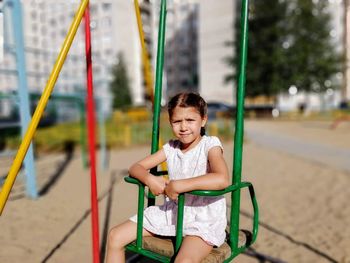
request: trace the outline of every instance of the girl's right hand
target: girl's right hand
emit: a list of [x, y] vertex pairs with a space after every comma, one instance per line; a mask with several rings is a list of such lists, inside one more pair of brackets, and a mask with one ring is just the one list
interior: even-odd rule
[[149, 174], [149, 176], [147, 178], [147, 185], [152, 193], [156, 196], [157, 196], [164, 193], [164, 190], [168, 181], [162, 176], [155, 176], [151, 174]]

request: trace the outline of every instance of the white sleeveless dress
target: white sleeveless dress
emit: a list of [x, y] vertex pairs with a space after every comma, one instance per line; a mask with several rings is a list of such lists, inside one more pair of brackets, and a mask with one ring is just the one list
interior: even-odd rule
[[[227, 224], [226, 213], [226, 202], [224, 196], [212, 197], [204, 197], [187, 194], [185, 194], [184, 223], [183, 236], [190, 235], [198, 236], [211, 245], [219, 246], [223, 244], [225, 239], [225, 229]], [[180, 142], [177, 140], [172, 140], [163, 146], [164, 151], [166, 155], [168, 171], [170, 180], [175, 180], [189, 178], [203, 175], [210, 172], [208, 160], [208, 153], [211, 148], [217, 146], [222, 149], [221, 143], [217, 137], [213, 136], [203, 136], [198, 144], [187, 152], [183, 153], [180, 149]], [[143, 227], [147, 230], [155, 234], [163, 236], [176, 236], [177, 208], [177, 201], [173, 201], [166, 197], [163, 205], [157, 206], [151, 206], [145, 209]], [[134, 222], [137, 222], [137, 214], [129, 219]]]

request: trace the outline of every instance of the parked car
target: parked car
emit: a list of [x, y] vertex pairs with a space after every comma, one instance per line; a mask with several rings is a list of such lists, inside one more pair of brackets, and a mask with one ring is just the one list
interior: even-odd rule
[[214, 120], [221, 117], [224, 118], [232, 118], [234, 115], [234, 107], [224, 103], [220, 102], [209, 102], [207, 103], [208, 109], [208, 119], [210, 120]]
[[339, 105], [339, 109], [342, 110], [348, 110], [350, 107], [348, 102], [346, 101], [341, 101]]

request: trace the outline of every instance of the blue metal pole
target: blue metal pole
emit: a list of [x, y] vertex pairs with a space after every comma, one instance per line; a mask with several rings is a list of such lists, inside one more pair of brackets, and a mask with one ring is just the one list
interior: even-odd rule
[[[12, 10], [12, 24], [16, 49], [16, 59], [18, 75], [19, 94], [20, 108], [21, 130], [22, 139], [24, 136], [31, 118], [30, 111], [30, 100], [27, 87], [26, 72], [26, 64], [24, 51], [24, 47], [22, 13], [21, 4], [19, 0], [7, 0], [7, 3]], [[34, 158], [33, 143], [31, 143], [29, 147], [25, 158], [24, 163], [26, 178], [26, 191], [28, 196], [32, 198], [36, 198], [38, 197], [36, 181], [36, 176], [34, 162]]]

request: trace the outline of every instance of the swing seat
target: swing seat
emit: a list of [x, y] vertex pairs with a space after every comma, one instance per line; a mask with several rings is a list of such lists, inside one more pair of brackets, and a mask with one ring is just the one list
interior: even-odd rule
[[[145, 237], [143, 240], [143, 248], [161, 255], [171, 258], [174, 254], [174, 242], [171, 238], [153, 237]], [[231, 249], [228, 243], [226, 242], [219, 247], [213, 248], [211, 252], [201, 263], [221, 263], [230, 257], [231, 253]], [[245, 231], [239, 231], [239, 247], [244, 246], [245, 245], [250, 234]]]
[[[127, 182], [138, 185], [139, 190], [138, 199], [138, 210], [137, 233], [137, 237], [136, 241], [131, 243], [126, 246], [127, 250], [137, 253], [162, 262], [170, 262], [175, 252], [173, 251], [178, 251], [182, 243], [183, 216], [185, 197], [184, 193], [181, 193], [178, 198], [178, 216], [176, 233], [176, 237], [171, 239], [160, 237], [142, 237], [142, 230], [143, 218], [145, 185], [137, 179], [128, 176], [123, 179]], [[258, 208], [253, 187], [251, 183], [247, 182], [242, 182], [236, 185], [232, 185], [222, 190], [214, 190], [210, 191], [206, 190], [199, 190], [188, 192], [193, 195], [204, 196], [217, 196], [235, 192], [247, 187], [249, 191], [254, 212], [253, 219], [253, 227], [252, 232], [245, 230], [235, 230], [232, 221], [229, 225], [228, 230], [234, 233], [233, 239], [238, 238], [236, 246], [233, 241], [230, 241], [230, 237], [223, 245], [218, 248], [214, 248], [211, 252], [202, 262], [209, 263], [215, 263], [230, 262], [233, 258], [246, 249], [255, 241], [257, 235], [258, 225]]]

